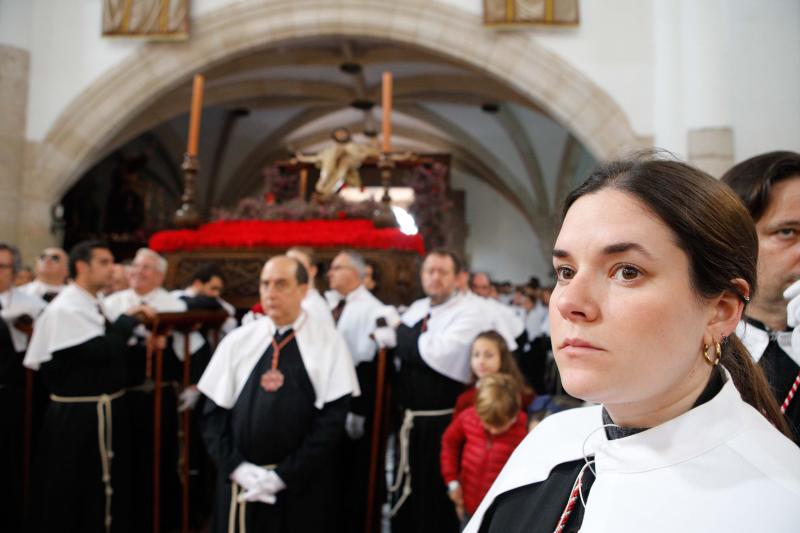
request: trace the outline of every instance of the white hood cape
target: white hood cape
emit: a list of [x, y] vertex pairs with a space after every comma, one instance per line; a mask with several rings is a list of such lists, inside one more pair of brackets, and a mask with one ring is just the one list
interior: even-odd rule
[[473, 339], [485, 328], [487, 321], [481, 306], [473, 305], [460, 293], [438, 306], [430, 306], [430, 297], [415, 301], [401, 317], [402, 322], [408, 327], [412, 327], [430, 313], [426, 331], [418, 337], [418, 349], [421, 357], [429, 367], [451, 379], [467, 384], [471, 382], [472, 376], [469, 353]]
[[98, 300], [88, 292], [74, 284], [65, 288], [45, 309], [41, 316], [35, 322], [34, 331], [23, 362], [24, 366], [37, 371], [42, 364], [51, 361], [53, 353], [82, 344], [96, 337], [105, 335], [105, 319], [98, 309]]
[[[176, 312], [183, 312], [187, 311], [186, 303], [168, 292], [162, 288], [157, 288], [147, 294], [139, 295], [132, 289], [128, 289], [114, 293], [104, 299], [103, 306], [110, 321], [115, 321], [117, 317], [127, 310], [144, 302], [159, 313]], [[176, 332], [172, 334], [172, 347], [178, 359], [183, 362], [185, 355], [184, 334]], [[204, 345], [205, 341], [201, 334], [193, 331], [189, 336], [190, 354], [194, 353]], [[136, 332], [139, 337], [147, 337], [150, 333], [142, 326], [138, 326]]]
[[[303, 311], [293, 325], [296, 334], [295, 338], [305, 367], [316, 395], [315, 407], [320, 410], [325, 404], [348, 394], [361, 395], [352, 359], [342, 336], [328, 322], [309, 319]], [[198, 384], [199, 390], [222, 408], [232, 409], [255, 366], [270, 345], [277, 329], [271, 319], [265, 316], [241, 326], [222, 339]]]
[[673, 533], [681, 531], [716, 532], [797, 531], [800, 517], [800, 449], [771, 426], [765, 418], [742, 400], [728, 375], [727, 382], [716, 397], [665, 423], [631, 436], [609, 441], [603, 429], [601, 406], [574, 409], [546, 418], [515, 450], [464, 531], [476, 533], [488, 508], [499, 495], [519, 487], [545, 480], [556, 465], [594, 455], [597, 475], [589, 493], [581, 533], [624, 532]]

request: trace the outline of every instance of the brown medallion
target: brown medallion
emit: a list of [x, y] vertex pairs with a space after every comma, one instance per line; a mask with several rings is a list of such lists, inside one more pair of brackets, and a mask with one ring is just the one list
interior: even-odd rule
[[271, 369], [261, 376], [260, 383], [263, 389], [268, 392], [274, 392], [281, 388], [284, 382], [284, 375], [279, 369]]

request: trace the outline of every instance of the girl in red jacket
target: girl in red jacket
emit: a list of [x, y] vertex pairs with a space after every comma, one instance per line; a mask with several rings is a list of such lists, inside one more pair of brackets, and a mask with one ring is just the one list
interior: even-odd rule
[[440, 460], [443, 478], [448, 488], [448, 493], [455, 506], [459, 518], [464, 524], [476, 509], [513, 451], [526, 435], [526, 415], [521, 410], [520, 388], [517, 381], [509, 375], [497, 373], [483, 378], [477, 392], [475, 405], [464, 410], [452, 421], [443, 435]]
[[525, 379], [520, 371], [512, 353], [510, 352], [504, 339], [497, 331], [489, 330], [479, 334], [473, 342], [470, 354], [470, 362], [475, 386], [471, 386], [459, 395], [456, 402], [453, 420], [465, 409], [475, 404], [476, 391], [484, 377], [500, 373], [510, 376], [521, 390], [523, 407], [529, 405], [535, 396], [532, 389], [525, 383]]

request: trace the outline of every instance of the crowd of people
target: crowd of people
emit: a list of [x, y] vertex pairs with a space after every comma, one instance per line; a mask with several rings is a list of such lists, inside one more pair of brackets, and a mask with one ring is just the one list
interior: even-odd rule
[[[800, 497], [800, 400], [795, 398], [800, 378], [800, 154], [774, 151], [736, 165], [719, 181], [682, 162], [642, 156], [601, 165], [567, 198], [553, 256], [556, 286], [540, 287], [537, 279], [518, 287], [495, 281], [485, 272], [468, 272], [459, 254], [447, 249], [429, 250], [419, 270], [424, 297], [398, 309], [374, 297], [374, 270], [356, 250], [342, 250], [329, 265], [321, 265], [311, 248], [295, 247], [266, 261], [258, 280], [260, 300], [251, 310], [237, 310], [222, 298], [225, 278], [213, 265], [199, 267], [188, 287], [170, 292], [163, 287], [168, 262], [152, 249], [140, 249], [129, 265], [115, 264], [110, 248], [102, 242], [82, 242], [69, 251], [48, 247], [37, 261], [35, 279], [14, 287], [23, 266], [15, 246], [0, 243], [0, 418], [0, 522], [2, 531], [139, 532], [179, 528], [181, 491], [191, 494], [193, 527], [209, 519], [212, 533], [256, 531], [291, 532], [380, 530], [382, 504], [392, 532], [651, 531], [792, 531], [800, 521], [796, 503]], [[157, 314], [193, 310], [225, 312], [219, 343], [206, 329], [150, 333]], [[182, 412], [191, 412], [190, 485], [180, 486]], [[159, 431], [154, 430], [154, 352], [162, 353]], [[153, 505], [154, 439], [160, 449], [160, 501]], [[190, 386], [181, 386], [182, 361], [191, 358]], [[320, 294], [314, 282], [323, 267], [330, 289]], [[22, 486], [24, 464], [32, 464], [30, 488]], [[25, 367], [34, 371], [33, 387], [26, 387]]]

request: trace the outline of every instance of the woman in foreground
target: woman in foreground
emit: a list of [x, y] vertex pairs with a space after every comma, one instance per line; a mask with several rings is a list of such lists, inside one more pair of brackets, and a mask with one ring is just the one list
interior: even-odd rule
[[558, 281], [549, 306], [553, 347], [564, 387], [570, 395], [602, 405], [568, 411], [546, 418], [516, 450], [464, 531], [500, 533], [535, 532], [787, 532], [800, 530], [800, 451], [787, 436], [788, 430], [763, 376], [733, 332], [755, 288], [758, 242], [753, 223], [744, 207], [726, 186], [702, 172], [680, 162], [645, 159], [613, 162], [596, 170], [565, 202], [564, 221], [552, 255]]

